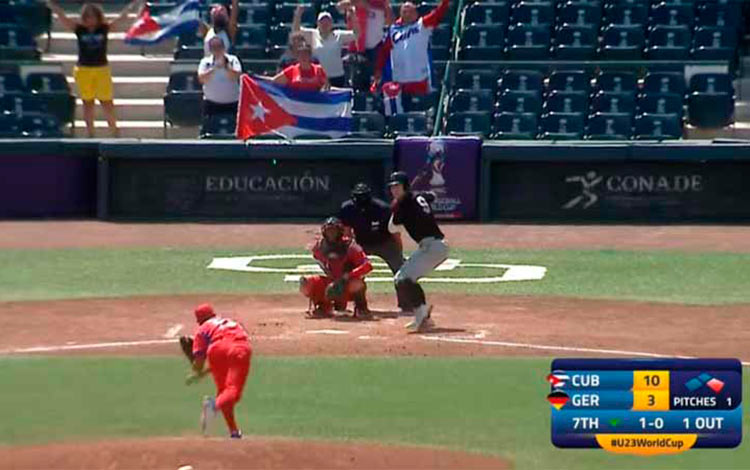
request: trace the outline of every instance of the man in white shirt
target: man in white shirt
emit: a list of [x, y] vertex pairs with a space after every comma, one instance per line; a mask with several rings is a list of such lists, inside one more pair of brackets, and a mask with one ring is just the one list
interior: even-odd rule
[[[304, 28], [300, 26], [301, 18], [305, 8], [301, 4], [296, 10], [294, 15], [292, 32], [301, 31], [305, 36], [305, 40], [312, 46], [313, 54], [326, 73], [332, 87], [347, 87], [342, 55], [342, 49], [357, 39], [358, 29], [356, 22], [352, 23], [355, 30], [334, 30], [332, 17], [329, 12], [321, 12], [317, 19], [317, 28]], [[354, 7], [348, 2], [339, 3], [339, 8], [344, 10], [348, 14], [354, 15]]]
[[242, 72], [241, 64], [237, 57], [226, 53], [224, 43], [220, 37], [216, 36], [209, 41], [210, 55], [201, 60], [198, 70], [198, 80], [203, 86], [203, 116], [207, 117], [217, 114], [236, 114], [239, 97], [239, 78]]

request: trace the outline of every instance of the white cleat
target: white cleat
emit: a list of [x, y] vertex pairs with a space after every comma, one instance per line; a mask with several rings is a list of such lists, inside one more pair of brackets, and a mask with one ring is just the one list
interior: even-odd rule
[[205, 396], [202, 403], [202, 408], [200, 420], [201, 431], [204, 436], [206, 436], [209, 434], [212, 424], [216, 417], [217, 413], [215, 404], [215, 400], [213, 397]]
[[432, 306], [422, 305], [415, 310], [415, 316], [414, 320], [406, 325], [407, 329], [417, 332], [421, 332], [434, 327], [435, 325], [434, 321], [430, 317]]

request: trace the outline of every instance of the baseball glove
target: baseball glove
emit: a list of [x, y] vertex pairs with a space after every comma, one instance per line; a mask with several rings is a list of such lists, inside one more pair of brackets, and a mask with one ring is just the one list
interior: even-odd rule
[[333, 300], [341, 298], [343, 296], [345, 289], [347, 280], [344, 278], [340, 278], [329, 285], [326, 289], [326, 299]]
[[193, 359], [193, 338], [186, 336], [181, 336], [179, 339], [180, 346], [183, 353], [192, 365]]

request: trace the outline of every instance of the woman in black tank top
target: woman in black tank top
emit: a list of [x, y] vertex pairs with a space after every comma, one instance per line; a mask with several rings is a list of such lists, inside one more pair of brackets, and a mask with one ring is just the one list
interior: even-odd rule
[[75, 33], [78, 45], [78, 59], [74, 72], [75, 79], [78, 86], [79, 96], [83, 102], [83, 111], [88, 137], [94, 137], [94, 114], [95, 99], [100, 102], [104, 111], [110, 129], [114, 138], [119, 136], [113, 98], [113, 90], [111, 73], [107, 58], [107, 50], [108, 34], [111, 30], [125, 26], [128, 20], [128, 13], [135, 10], [142, 0], [135, 0], [131, 3], [111, 22], [107, 22], [102, 9], [98, 4], [84, 3], [82, 7], [79, 19], [75, 20], [68, 17], [62, 8], [53, 0], [47, 0], [48, 6], [57, 16], [64, 28]]

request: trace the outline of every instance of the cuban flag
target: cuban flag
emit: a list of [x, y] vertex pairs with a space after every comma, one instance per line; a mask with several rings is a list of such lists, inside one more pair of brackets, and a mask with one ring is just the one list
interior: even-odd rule
[[134, 45], [150, 45], [158, 43], [164, 39], [182, 34], [196, 31], [200, 23], [199, 0], [188, 0], [173, 9], [156, 17], [151, 17], [148, 5], [144, 7], [139, 18], [126, 33], [125, 42]]
[[324, 92], [294, 90], [274, 83], [268, 79], [244, 74], [241, 78], [240, 94], [236, 134], [237, 138], [244, 140], [258, 135], [271, 134], [287, 138], [292, 138], [305, 134], [324, 134], [333, 138], [343, 137], [352, 131], [352, 89], [335, 89]]

